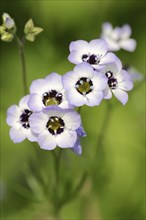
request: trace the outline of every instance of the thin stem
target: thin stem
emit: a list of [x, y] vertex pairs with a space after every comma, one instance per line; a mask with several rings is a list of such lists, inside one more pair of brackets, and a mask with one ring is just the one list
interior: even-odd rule
[[109, 122], [111, 110], [111, 105], [108, 101], [107, 106], [106, 113], [105, 114], [102, 125], [99, 136], [98, 135], [97, 148], [97, 156], [98, 154], [99, 148], [101, 148], [103, 143], [103, 139], [105, 135], [107, 127]]
[[59, 205], [60, 201], [59, 192], [60, 174], [60, 169], [61, 155], [61, 151], [60, 148], [58, 154], [54, 151], [52, 151], [53, 156], [54, 160], [54, 165], [55, 177], [54, 190], [55, 188], [54, 193], [55, 194], [54, 197], [55, 199], [53, 200], [54, 204], [54, 215], [56, 219], [56, 220], [59, 219], [59, 212], [60, 210]]
[[22, 69], [22, 77], [23, 91], [25, 96], [28, 92], [27, 87], [27, 81], [26, 66], [25, 56], [24, 49], [25, 39], [24, 37], [21, 41], [17, 36], [15, 36], [17, 43], [19, 51], [20, 60]]
[[82, 106], [78, 107], [78, 108], [77, 112], [80, 113], [81, 111]]

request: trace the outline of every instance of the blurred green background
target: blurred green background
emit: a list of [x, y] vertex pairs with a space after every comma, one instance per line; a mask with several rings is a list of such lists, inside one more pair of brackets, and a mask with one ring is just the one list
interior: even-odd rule
[[[129, 102], [123, 107], [121, 103], [114, 99], [109, 103], [112, 103], [112, 108], [107, 121], [107, 126], [102, 130], [102, 125], [107, 109], [107, 101], [104, 100], [99, 107], [83, 107], [81, 111], [84, 128], [87, 133], [87, 137], [82, 141], [83, 153], [81, 157], [75, 155], [69, 150], [64, 150], [61, 170], [62, 184], [66, 184], [64, 180], [68, 178], [68, 184], [74, 186], [84, 171], [88, 172], [89, 176], [80, 194], [62, 208], [60, 215], [62, 219], [93, 219], [100, 220], [104, 219], [127, 220], [145, 220], [145, 148], [145, 103], [144, 82], [137, 88], [138, 82], [135, 88], [129, 94]], [[45, 77], [48, 73], [55, 72], [62, 74], [71, 70], [75, 66], [66, 59], [69, 53], [69, 45], [71, 41], [81, 39], [89, 41], [100, 37], [102, 23], [106, 21], [111, 22], [113, 26], [122, 25], [126, 23], [130, 24], [132, 28], [132, 36], [137, 42], [136, 52], [130, 53], [122, 50], [116, 53], [122, 61], [124, 63], [132, 65], [145, 76], [145, 4], [143, 0], [115, 1], [109, 0], [105, 1], [53, 1], [37, 0], [33, 1], [29, 0], [14, 1], [1, 0], [0, 13], [7, 12], [15, 20], [17, 27], [17, 33], [20, 37], [23, 36], [23, 29], [25, 24], [29, 18], [33, 19], [35, 25], [43, 28], [44, 32], [39, 36], [37, 36], [34, 43], [27, 42], [25, 46], [26, 61], [27, 65], [28, 87], [34, 79]], [[42, 175], [45, 181], [50, 183], [54, 175], [52, 155], [47, 151], [40, 150], [38, 146], [26, 141], [20, 144], [13, 144], [9, 137], [9, 128], [6, 123], [6, 111], [10, 105], [18, 103], [23, 94], [21, 71], [21, 66], [19, 60], [18, 51], [15, 41], [10, 43], [0, 42], [1, 48], [0, 64], [1, 76], [1, 130], [0, 134], [1, 138], [1, 175], [0, 179], [1, 193], [1, 220], [20, 219], [33, 219], [37, 220], [46, 219], [52, 219], [51, 203], [47, 202], [45, 195], [49, 190], [50, 184], [46, 189], [41, 181], [38, 183], [32, 180], [31, 173], [33, 172], [35, 176]], [[98, 146], [98, 138], [101, 133], [103, 137], [102, 146]], [[34, 194], [39, 198], [37, 202], [32, 199]], [[69, 186], [65, 190], [69, 190]]]

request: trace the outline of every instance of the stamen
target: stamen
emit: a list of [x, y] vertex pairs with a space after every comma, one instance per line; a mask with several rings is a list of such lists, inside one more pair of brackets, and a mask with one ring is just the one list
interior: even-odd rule
[[93, 87], [92, 88], [93, 85], [92, 80], [88, 78], [84, 77], [82, 77], [76, 82], [75, 87], [78, 92], [84, 96], [89, 93], [91, 92]]

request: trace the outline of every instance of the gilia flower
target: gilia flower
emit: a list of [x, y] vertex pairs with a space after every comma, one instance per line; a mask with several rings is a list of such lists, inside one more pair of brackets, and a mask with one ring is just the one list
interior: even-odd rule
[[75, 67], [73, 71], [67, 72], [63, 77], [63, 83], [64, 87], [66, 90], [68, 99], [72, 105], [77, 106], [81, 106], [85, 104], [85, 105], [92, 106], [99, 105], [103, 97], [103, 93], [102, 90], [104, 90], [107, 84], [107, 80], [106, 76], [99, 72], [93, 70], [93, 68], [87, 63], [81, 63]]
[[7, 111], [7, 118], [6, 120], [8, 125], [12, 127], [10, 130], [10, 137], [14, 143], [19, 143], [23, 141], [26, 138], [31, 141], [33, 142], [36, 141], [36, 135], [31, 131], [29, 123], [29, 118], [32, 113], [29, 108], [27, 104], [27, 103], [29, 99], [29, 95], [25, 95], [21, 100], [20, 99], [19, 106], [15, 105], [12, 105]]
[[60, 109], [60, 108], [56, 106], [52, 106], [42, 110], [42, 112], [33, 113], [30, 117], [30, 126], [33, 132], [34, 132], [39, 135], [38, 136], [38, 142], [41, 148], [44, 149], [48, 150], [52, 150], [58, 146], [58, 147], [63, 148], [73, 148], [77, 140], [77, 130], [81, 125], [81, 120], [80, 115], [76, 112], [72, 110], [68, 109], [69, 110]]
[[71, 108], [71, 104], [70, 106], [66, 97], [66, 93], [63, 87], [62, 82], [62, 76], [56, 73], [52, 73], [43, 79], [40, 79], [33, 81], [30, 87], [30, 91], [31, 95], [29, 100], [28, 105], [32, 111], [40, 111], [44, 108], [51, 105], [57, 105], [61, 108]]
[[71, 63], [78, 64], [85, 62], [89, 63], [94, 69], [98, 69], [102, 68], [105, 64], [112, 62], [116, 59], [116, 56], [112, 53], [107, 53], [108, 47], [105, 41], [101, 39], [96, 39], [98, 40], [93, 40], [89, 42], [89, 43], [83, 40], [79, 40], [72, 42], [71, 43], [69, 47], [70, 51], [70, 56], [69, 54], [68, 58]]
[[101, 38], [105, 40], [108, 46], [108, 50], [113, 51], [117, 51], [121, 49], [123, 49], [131, 52], [135, 50], [136, 46], [136, 41], [134, 39], [130, 38], [131, 34], [131, 27], [128, 25], [127, 24], [122, 26], [121, 28], [119, 27], [113, 28], [111, 24], [107, 22], [108, 23], [104, 23], [102, 27], [102, 31]]
[[107, 86], [103, 93], [105, 99], [110, 99], [112, 96], [112, 92], [116, 98], [124, 105], [127, 103], [128, 99], [128, 95], [126, 92], [126, 91], [130, 91], [133, 87], [133, 83], [130, 76], [127, 71], [123, 70], [122, 69], [122, 65], [120, 61], [118, 60], [114, 63], [106, 65], [106, 67], [100, 71], [104, 74], [105, 74], [108, 80]]

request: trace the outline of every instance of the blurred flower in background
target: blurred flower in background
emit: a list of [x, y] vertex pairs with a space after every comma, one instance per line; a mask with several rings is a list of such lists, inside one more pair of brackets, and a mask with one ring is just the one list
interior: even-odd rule
[[130, 38], [132, 31], [130, 26], [126, 24], [121, 27], [117, 27], [113, 28], [111, 24], [107, 22], [102, 25], [102, 29], [101, 38], [105, 40], [108, 46], [108, 50], [111, 51], [117, 51], [121, 49], [128, 50], [126, 51], [133, 52], [135, 50], [136, 46], [136, 41], [134, 39]]

